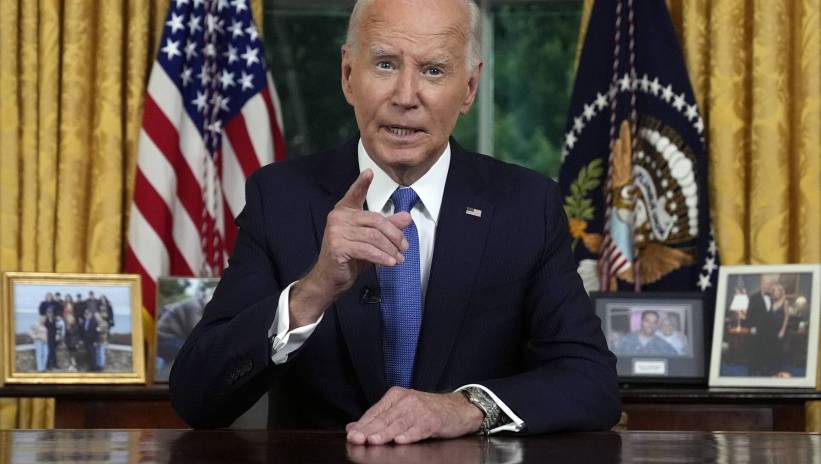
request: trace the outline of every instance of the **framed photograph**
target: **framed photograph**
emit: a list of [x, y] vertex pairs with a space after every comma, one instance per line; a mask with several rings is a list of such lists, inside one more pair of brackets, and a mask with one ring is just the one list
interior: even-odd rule
[[69, 384], [136, 384], [145, 382], [140, 287], [139, 275], [27, 273], [10, 272], [3, 275], [2, 311], [3, 343], [3, 378], [6, 383]]
[[727, 266], [720, 267], [709, 381], [710, 386], [784, 387], [814, 387], [816, 383], [819, 327], [819, 312], [821, 265]]
[[218, 283], [220, 278], [174, 277], [160, 277], [158, 281], [155, 366], [154, 364], [154, 382], [167, 382], [174, 359], [194, 327], [201, 319], [205, 305], [209, 302]]
[[696, 293], [651, 293], [595, 292], [591, 294], [595, 304], [596, 313], [602, 322], [602, 328], [610, 350], [616, 354], [619, 379], [624, 382], [665, 382], [696, 383], [704, 381], [706, 372], [704, 342], [704, 311], [702, 296]]

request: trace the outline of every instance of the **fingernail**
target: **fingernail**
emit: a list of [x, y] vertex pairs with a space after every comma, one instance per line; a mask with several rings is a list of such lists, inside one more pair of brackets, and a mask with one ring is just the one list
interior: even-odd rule
[[401, 264], [404, 263], [405, 259], [403, 255], [402, 254], [398, 254], [396, 259], [397, 263]]
[[381, 442], [381, 435], [377, 434], [376, 434], [369, 436], [369, 440], [372, 442]]
[[349, 434], [349, 437], [355, 442], [361, 442], [365, 440], [365, 435], [360, 432], [354, 432], [351, 434]]
[[406, 441], [406, 436], [404, 435], [399, 435], [393, 439], [397, 442], [401, 442]]
[[409, 245], [409, 243], [407, 239], [403, 239], [402, 244], [402, 251], [404, 251], [408, 249]]

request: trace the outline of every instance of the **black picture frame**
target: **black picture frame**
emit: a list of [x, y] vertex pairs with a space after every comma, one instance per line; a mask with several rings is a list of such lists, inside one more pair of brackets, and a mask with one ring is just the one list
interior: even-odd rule
[[[597, 316], [601, 319], [602, 330], [607, 340], [608, 347], [617, 357], [617, 372], [621, 383], [705, 384], [707, 376], [707, 351], [705, 345], [705, 312], [703, 295], [699, 293], [641, 293], [619, 292], [594, 292], [589, 295], [593, 300]], [[652, 329], [653, 336], [646, 336], [641, 330], [646, 320], [648, 326], [645, 331]]]

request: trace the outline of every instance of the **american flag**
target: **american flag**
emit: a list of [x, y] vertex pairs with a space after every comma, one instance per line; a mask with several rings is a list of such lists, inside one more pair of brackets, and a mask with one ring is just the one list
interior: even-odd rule
[[236, 228], [232, 220], [244, 207], [244, 181], [256, 168], [285, 157], [278, 97], [264, 63], [262, 43], [246, 0], [174, 0], [169, 8], [157, 58], [152, 69], [145, 98], [143, 122], [139, 140], [135, 188], [129, 227], [125, 269], [142, 276], [143, 304], [149, 316], [154, 316], [157, 278], [161, 276], [220, 276], [236, 238]]

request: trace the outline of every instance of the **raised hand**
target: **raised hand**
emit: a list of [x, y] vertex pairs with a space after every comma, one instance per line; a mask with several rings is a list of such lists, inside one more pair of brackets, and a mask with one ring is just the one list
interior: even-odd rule
[[378, 212], [367, 211], [363, 209], [368, 189], [373, 178], [373, 172], [368, 169], [363, 171], [328, 215], [319, 257], [311, 271], [292, 288], [289, 300], [291, 329], [312, 323], [345, 291], [351, 287], [362, 270], [371, 263], [386, 266], [392, 266], [405, 261], [401, 253], [409, 247], [402, 230], [411, 223], [410, 213], [400, 213], [387, 217]]

